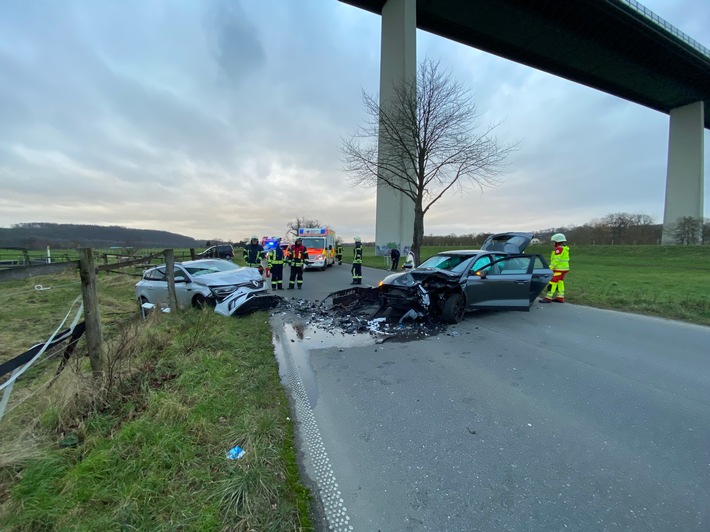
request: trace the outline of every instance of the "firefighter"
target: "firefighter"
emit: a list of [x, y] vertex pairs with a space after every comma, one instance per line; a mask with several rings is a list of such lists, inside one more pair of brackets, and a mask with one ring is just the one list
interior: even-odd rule
[[551, 254], [550, 264], [550, 268], [553, 272], [553, 276], [547, 288], [548, 290], [544, 298], [540, 299], [540, 303], [546, 303], [555, 302], [564, 303], [564, 278], [569, 271], [570, 251], [566, 241], [565, 235], [561, 233], [552, 234], [551, 240], [554, 244], [554, 248]]
[[258, 268], [261, 274], [263, 270], [262, 261], [264, 257], [264, 248], [259, 244], [259, 240], [257, 236], [253, 235], [250, 240], [250, 243], [245, 246], [243, 253], [244, 260], [249, 268], [250, 267]]
[[337, 243], [336, 248], [336, 259], [339, 265], [342, 265], [343, 249], [343, 247], [341, 243]]
[[296, 284], [297, 284], [298, 289], [302, 289], [303, 279], [303, 269], [308, 258], [308, 254], [306, 248], [302, 243], [302, 239], [300, 237], [296, 239], [295, 244], [291, 247], [289, 255], [290, 274], [288, 290], [293, 289]]
[[353, 255], [353, 261], [351, 269], [352, 276], [352, 280], [351, 284], [356, 285], [362, 284], [362, 273], [363, 251], [361, 240], [359, 236], [354, 236], [355, 245]]
[[284, 254], [282, 249], [280, 246], [280, 239], [276, 246], [267, 253], [267, 261], [268, 267], [271, 271], [271, 282], [272, 290], [283, 290], [283, 274]]

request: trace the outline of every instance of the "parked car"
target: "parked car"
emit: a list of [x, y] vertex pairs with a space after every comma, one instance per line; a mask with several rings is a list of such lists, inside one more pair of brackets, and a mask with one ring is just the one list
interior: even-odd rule
[[550, 281], [552, 273], [545, 259], [539, 255], [522, 253], [532, 238], [532, 233], [502, 233], [490, 236], [479, 250], [462, 250], [441, 252], [431, 257], [418, 266], [408, 271], [390, 275], [380, 283], [379, 290], [382, 309], [392, 308], [404, 311], [413, 311], [418, 317], [429, 316], [447, 323], [457, 323], [462, 320], [466, 311], [476, 309], [529, 310], [533, 302]]
[[[227, 316], [259, 309], [270, 308], [278, 304], [280, 297], [268, 295], [268, 289], [263, 278], [255, 268], [241, 267], [231, 262], [218, 259], [198, 259], [174, 264], [174, 276], [178, 307], [183, 308], [191, 307], [200, 308], [207, 306], [214, 307], [215, 312]], [[141, 280], [135, 285], [135, 294], [140, 307], [147, 303], [159, 306], [169, 306], [169, 302], [166, 266], [162, 265], [145, 270]]]
[[196, 255], [196, 259], [215, 258], [219, 258], [223, 259], [230, 260], [234, 257], [234, 250], [232, 244], [221, 244], [210, 247]]

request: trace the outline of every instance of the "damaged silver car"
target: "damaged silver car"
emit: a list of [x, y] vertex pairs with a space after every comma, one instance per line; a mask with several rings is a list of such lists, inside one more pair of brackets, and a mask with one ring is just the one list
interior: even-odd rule
[[[228, 316], [245, 313], [255, 310], [271, 308], [279, 303], [280, 297], [268, 294], [268, 289], [258, 269], [239, 266], [230, 261], [218, 259], [201, 259], [176, 263], [174, 267], [174, 277], [178, 306], [182, 308], [201, 308], [207, 306], [214, 308], [217, 313]], [[135, 293], [140, 307], [145, 309], [145, 305], [165, 307], [169, 305], [168, 284], [165, 264], [144, 271], [142, 278], [135, 286]]]
[[467, 311], [479, 309], [514, 310], [529, 310], [532, 304], [551, 279], [553, 274], [543, 256], [522, 253], [534, 236], [530, 233], [499, 233], [490, 236], [479, 250], [458, 250], [438, 253], [410, 271], [393, 274], [385, 278], [378, 287], [381, 309], [395, 309], [406, 313], [413, 318], [430, 318], [447, 323], [459, 323]]

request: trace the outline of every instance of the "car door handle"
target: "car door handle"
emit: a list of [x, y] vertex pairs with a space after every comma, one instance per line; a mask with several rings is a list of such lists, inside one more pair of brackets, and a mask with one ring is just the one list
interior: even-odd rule
[[527, 281], [525, 280], [517, 280], [516, 279], [515, 284], [519, 285], [523, 285], [527, 284]]

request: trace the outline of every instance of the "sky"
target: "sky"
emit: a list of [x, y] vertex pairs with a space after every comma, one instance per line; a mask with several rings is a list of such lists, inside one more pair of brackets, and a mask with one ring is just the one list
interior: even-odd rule
[[[163, 230], [207, 240], [239, 241], [251, 235], [283, 236], [288, 222], [300, 216], [330, 225], [345, 241], [357, 234], [367, 241], [375, 240], [375, 190], [351, 187], [344, 172], [339, 143], [366, 121], [361, 92], [375, 95], [379, 92], [380, 16], [333, 0], [5, 0], [0, 13], [0, 228], [23, 222], [74, 223]], [[484, 122], [500, 122], [496, 135], [501, 143], [521, 142], [496, 187], [445, 196], [427, 214], [424, 233], [437, 235], [544, 229], [580, 225], [615, 212], [646, 214], [662, 223], [667, 155], [669, 116], [422, 31], [417, 31], [417, 58], [439, 61], [454, 79], [471, 90]], [[710, 48], [710, 4], [693, 0], [647, 0], [642, 4], [705, 46]], [[710, 205], [709, 163], [710, 135], [705, 131], [705, 206]]]

